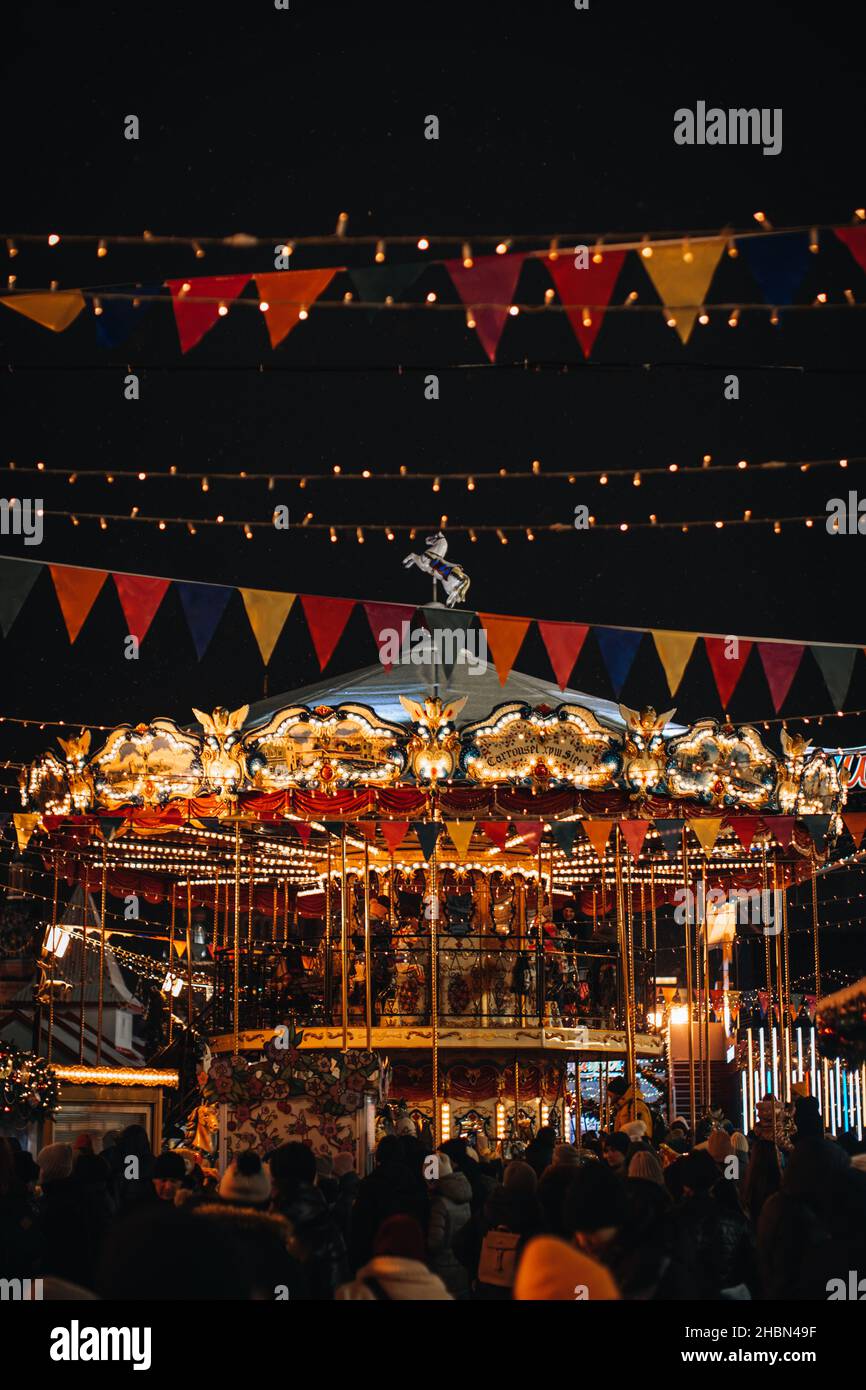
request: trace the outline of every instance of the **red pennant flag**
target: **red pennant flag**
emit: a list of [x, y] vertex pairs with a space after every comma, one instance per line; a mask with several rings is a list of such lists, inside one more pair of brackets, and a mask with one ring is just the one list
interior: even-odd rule
[[445, 265], [462, 300], [473, 311], [478, 337], [490, 361], [494, 361], [519, 275], [525, 259], [524, 255], [494, 255], [477, 258], [471, 268], [466, 268], [460, 260], [445, 261]]
[[854, 840], [855, 847], [859, 848], [866, 825], [866, 812], [843, 812], [843, 818], [844, 824]]
[[363, 606], [369, 622], [385, 671], [391, 671], [393, 663], [382, 658], [383, 648], [393, 644], [388, 634], [397, 632], [397, 652], [402, 651], [404, 644], [404, 631], [407, 635], [415, 609], [409, 605], [389, 603], [365, 602]]
[[773, 816], [767, 823], [775, 838], [782, 847], [788, 847], [793, 837], [796, 820], [794, 816]]
[[254, 275], [255, 282], [273, 349], [286, 338], [299, 321], [301, 313], [323, 293], [341, 267], [332, 268], [273, 272]]
[[543, 821], [513, 821], [515, 829], [524, 842], [524, 847], [533, 851], [537, 851], [540, 844], [543, 828]]
[[306, 595], [301, 595], [301, 601], [321, 670], [327, 665], [345, 628], [354, 605], [355, 600]]
[[530, 620], [513, 617], [479, 613], [478, 618], [486, 633], [486, 638], [493, 656], [495, 665], [501, 685], [505, 685], [529, 626]]
[[383, 838], [392, 854], [394, 854], [405, 837], [409, 827], [409, 821], [381, 821], [380, 828]]
[[641, 853], [650, 823], [648, 820], [630, 819], [620, 821], [620, 830], [627, 845], [633, 861], [637, 862]]
[[169, 586], [170, 580], [127, 574], [113, 574], [118, 595], [127, 623], [128, 633], [136, 638], [140, 644], [143, 640]]
[[74, 643], [108, 575], [106, 571], [86, 569], [56, 565], [49, 565], [50, 570], [71, 643]]
[[847, 248], [862, 269], [866, 270], [866, 226], [858, 226], [854, 227], [839, 227], [833, 229], [836, 236]]
[[376, 841], [377, 826], [375, 821], [369, 821], [359, 820], [354, 823], [358, 831], [371, 843]]
[[[707, 655], [714, 677], [722, 709], [726, 709], [744, 669], [752, 647], [752, 641], [736, 638], [737, 644], [733, 649], [731, 645], [732, 639], [705, 637], [704, 642]], [[737, 652], [736, 656], [726, 655], [731, 649]]]
[[546, 257], [544, 263], [550, 274], [562, 303], [575, 306], [565, 311], [586, 358], [589, 357], [604, 316], [604, 309], [588, 306], [607, 306], [609, 302], [626, 255], [625, 251], [604, 251], [600, 263], [590, 262], [585, 269], [576, 269], [573, 254], [561, 252], [555, 260]]
[[767, 643], [757, 643], [770, 691], [775, 713], [778, 714], [787, 696], [802, 659], [805, 648], [803, 644]]
[[240, 275], [190, 278], [165, 282], [171, 292], [176, 323], [182, 354], [186, 352], [199, 343], [220, 316], [219, 311], [221, 303], [226, 304], [239, 296], [249, 282], [251, 275]]
[[734, 817], [729, 823], [734, 830], [745, 851], [749, 851], [758, 829], [762, 823], [762, 818], [758, 816]]
[[309, 823], [301, 821], [295, 821], [290, 824], [305, 845], [309, 842], [311, 834], [311, 827]]
[[561, 690], [566, 689], [583, 645], [589, 625], [583, 624], [539, 620], [537, 625], [546, 649], [555, 676]]
[[483, 821], [478, 823], [482, 831], [501, 851], [505, 850], [508, 832], [508, 822], [502, 821]]

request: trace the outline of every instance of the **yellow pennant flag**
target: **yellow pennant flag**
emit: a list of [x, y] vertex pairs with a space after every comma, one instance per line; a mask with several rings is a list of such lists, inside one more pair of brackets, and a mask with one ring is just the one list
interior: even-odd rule
[[174, 943], [174, 948], [178, 955], [181, 958], [186, 954], [186, 942], [176, 941]]
[[268, 665], [277, 641], [295, 600], [296, 594], [245, 588], [240, 589], [250, 624], [257, 641], [264, 666]]
[[55, 332], [62, 332], [70, 326], [85, 307], [85, 300], [80, 291], [24, 294], [3, 297], [1, 302], [8, 308], [26, 317]]
[[445, 828], [456, 849], [459, 858], [465, 858], [474, 829], [474, 822], [456, 822], [445, 822]]
[[676, 241], [651, 244], [652, 255], [640, 259], [663, 303], [668, 317], [674, 319], [676, 330], [683, 344], [687, 342], [725, 246], [724, 238], [696, 242]]
[[712, 818], [693, 818], [688, 823], [695, 834], [706, 856], [711, 855], [722, 825], [723, 817], [714, 817]]
[[600, 819], [580, 822], [598, 858], [602, 860], [613, 823], [613, 821]]
[[19, 851], [24, 852], [39, 822], [39, 815], [34, 813], [20, 813], [13, 816]]
[[652, 633], [658, 655], [665, 672], [671, 696], [675, 696], [697, 639], [697, 634], [682, 632], [654, 630]]

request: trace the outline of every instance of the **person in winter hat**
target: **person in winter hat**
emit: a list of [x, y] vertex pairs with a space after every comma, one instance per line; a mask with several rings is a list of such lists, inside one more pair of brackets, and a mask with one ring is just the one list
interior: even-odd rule
[[51, 1275], [88, 1287], [93, 1282], [96, 1236], [83, 1200], [83, 1189], [73, 1174], [73, 1150], [69, 1144], [55, 1143], [40, 1149], [37, 1157], [40, 1173], [41, 1194], [38, 1203], [38, 1224], [42, 1245], [42, 1263], [40, 1273]]
[[444, 1152], [432, 1156], [437, 1160], [438, 1176], [430, 1182], [431, 1203], [427, 1234], [427, 1250], [430, 1267], [441, 1279], [454, 1298], [467, 1298], [469, 1293], [469, 1280], [466, 1270], [454, 1253], [455, 1240], [471, 1218], [471, 1187], [465, 1175], [452, 1167], [450, 1158]]
[[70, 1178], [73, 1170], [73, 1149], [68, 1143], [57, 1142], [43, 1147], [37, 1155], [37, 1163], [39, 1168], [40, 1180], [41, 1185]]
[[178, 1191], [186, 1175], [186, 1166], [182, 1157], [178, 1154], [168, 1151], [159, 1155], [154, 1161], [152, 1181], [158, 1197], [163, 1201], [174, 1202]]
[[396, 1215], [384, 1220], [374, 1239], [373, 1258], [358, 1270], [355, 1279], [337, 1289], [335, 1299], [343, 1301], [451, 1301], [452, 1297], [439, 1275], [431, 1271], [424, 1262], [425, 1238], [420, 1224], [410, 1216]]
[[562, 1166], [577, 1167], [580, 1163], [580, 1157], [577, 1150], [573, 1145], [566, 1143], [559, 1143], [554, 1147], [552, 1163], [556, 1167]]
[[258, 1154], [251, 1150], [240, 1152], [226, 1169], [218, 1185], [218, 1194], [221, 1200], [236, 1206], [249, 1207], [262, 1210], [268, 1206], [271, 1198], [271, 1182]]
[[376, 1150], [374, 1171], [360, 1180], [351, 1219], [349, 1256], [351, 1267], [357, 1270], [372, 1258], [374, 1238], [381, 1225], [388, 1217], [400, 1214], [414, 1217], [425, 1231], [429, 1214], [429, 1200], [422, 1172], [407, 1164], [401, 1139], [393, 1135], [386, 1135], [380, 1140]]
[[727, 1132], [721, 1129], [713, 1129], [708, 1137], [707, 1142], [707, 1149], [714, 1162], [724, 1171], [725, 1160], [733, 1154], [733, 1147], [731, 1139]]
[[665, 1184], [663, 1168], [659, 1160], [650, 1150], [638, 1150], [632, 1157], [628, 1165], [627, 1175], [629, 1179], [652, 1181], [664, 1189]]
[[633, 1145], [637, 1145], [641, 1143], [646, 1139], [647, 1133], [647, 1126], [643, 1120], [634, 1120], [622, 1126], [622, 1131]]
[[540, 1128], [537, 1134], [528, 1145], [524, 1157], [525, 1161], [534, 1169], [537, 1177], [541, 1176], [547, 1166], [551, 1163], [557, 1140], [556, 1131], [549, 1125]]
[[272, 1210], [278, 1212], [288, 1220], [301, 1249], [312, 1297], [321, 1300], [331, 1300], [337, 1286], [344, 1282], [349, 1274], [348, 1254], [342, 1231], [334, 1214], [317, 1184], [316, 1161], [311, 1149], [303, 1143], [291, 1142], [281, 1146], [270, 1155], [269, 1163], [273, 1190]]
[[577, 1250], [565, 1241], [548, 1236], [537, 1236], [527, 1243], [519, 1264], [513, 1290], [513, 1298], [517, 1301], [583, 1301], [614, 1300], [620, 1297], [615, 1281], [604, 1265]]

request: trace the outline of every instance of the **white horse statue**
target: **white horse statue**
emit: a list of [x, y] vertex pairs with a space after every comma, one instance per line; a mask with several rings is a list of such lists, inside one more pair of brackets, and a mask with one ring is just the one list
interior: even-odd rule
[[414, 565], [424, 572], [432, 575], [434, 579], [434, 590], [437, 581], [441, 584], [446, 595], [446, 607], [453, 608], [464, 600], [470, 585], [470, 579], [461, 566], [445, 560], [448, 544], [445, 535], [440, 531], [426, 538], [426, 551], [422, 554], [411, 553], [404, 558], [403, 565], [408, 568]]

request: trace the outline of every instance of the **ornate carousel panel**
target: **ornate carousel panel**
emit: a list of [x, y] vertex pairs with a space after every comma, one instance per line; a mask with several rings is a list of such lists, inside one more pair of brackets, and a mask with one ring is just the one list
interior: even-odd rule
[[728, 806], [744, 805], [756, 808], [769, 806], [774, 800], [778, 775], [778, 761], [766, 748], [755, 729], [749, 726], [735, 728], [710, 720], [703, 720], [694, 725], [689, 732], [668, 742], [666, 779], [671, 794], [677, 797], [692, 797], [705, 804]]
[[622, 744], [618, 736], [600, 724], [592, 713], [576, 705], [562, 705], [549, 713], [518, 703], [508, 703], [497, 707], [486, 719], [467, 726], [462, 731], [463, 750], [461, 762], [467, 775], [476, 781], [559, 783], [586, 790], [603, 788], [614, 784], [622, 768]]
[[126, 805], [141, 807], [161, 806], [173, 798], [194, 796], [202, 787], [204, 758], [199, 738], [180, 729], [173, 721], [159, 718], [146, 725], [120, 727], [111, 733], [104, 746], [92, 759], [90, 765], [96, 794], [101, 805], [110, 808]]
[[344, 704], [335, 708], [320, 706], [311, 710], [304, 706], [292, 706], [279, 711], [261, 728], [247, 734], [243, 742], [254, 787], [266, 791], [278, 791], [297, 786], [311, 788], [346, 787], [360, 783], [387, 784], [396, 780], [406, 765], [405, 729], [383, 720], [366, 705]]

